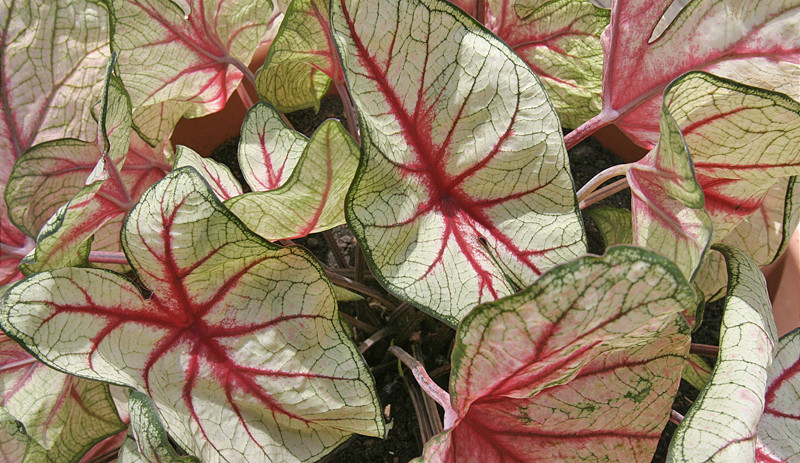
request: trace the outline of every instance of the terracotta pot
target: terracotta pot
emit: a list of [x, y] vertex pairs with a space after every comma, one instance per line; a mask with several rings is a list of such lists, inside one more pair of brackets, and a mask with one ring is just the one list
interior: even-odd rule
[[787, 250], [778, 260], [762, 269], [766, 277], [774, 316], [779, 336], [787, 333], [800, 326], [800, 227], [792, 236]]
[[[245, 107], [237, 91], [232, 94], [223, 110], [203, 117], [191, 119], [182, 119], [177, 125], [171, 137], [172, 146], [184, 145], [192, 149], [202, 156], [210, 156], [214, 149], [230, 139], [239, 136], [243, 120], [249, 108]], [[259, 46], [248, 68], [255, 73], [263, 63], [269, 48], [269, 44]], [[250, 96], [251, 101], [255, 102], [259, 100], [256, 91], [249, 82], [243, 80], [242, 85]]]

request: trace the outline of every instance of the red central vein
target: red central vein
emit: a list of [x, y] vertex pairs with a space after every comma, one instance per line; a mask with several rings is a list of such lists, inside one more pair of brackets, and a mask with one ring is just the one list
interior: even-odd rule
[[541, 273], [537, 266], [514, 244], [512, 239], [504, 235], [492, 224], [483, 211], [486, 206], [498, 204], [520, 196], [515, 194], [512, 198], [495, 199], [485, 205], [471, 201], [467, 194], [458, 188], [464, 180], [477, 172], [495, 157], [505, 141], [513, 135], [513, 126], [519, 110], [519, 100], [517, 99], [514, 113], [505, 132], [501, 136], [489, 154], [469, 169], [456, 177], [452, 177], [444, 171], [442, 153], [449, 144], [459, 117], [466, 106], [471, 92], [467, 94], [440, 150], [435, 150], [431, 138], [429, 121], [431, 106], [425, 106], [424, 77], [428, 62], [428, 53], [425, 54], [413, 117], [407, 112], [395, 91], [387, 82], [388, 67], [382, 70], [370, 55], [355, 30], [353, 22], [346, 8], [341, 5], [360, 62], [367, 71], [366, 76], [375, 82], [401, 127], [406, 141], [417, 155], [420, 166], [397, 166], [404, 170], [418, 171], [430, 189], [431, 200], [422, 204], [412, 218], [404, 223], [410, 223], [424, 213], [434, 208], [438, 209], [445, 217], [445, 230], [442, 246], [433, 261], [431, 269], [441, 262], [450, 237], [454, 238], [467, 259], [479, 275], [482, 287], [488, 286], [493, 294], [497, 293], [491, 284], [491, 275], [485, 270], [476, 257], [475, 243], [462, 236], [464, 229], [458, 225], [461, 220], [469, 228], [475, 230], [468, 222], [475, 221], [488, 230], [500, 242], [537, 273]]

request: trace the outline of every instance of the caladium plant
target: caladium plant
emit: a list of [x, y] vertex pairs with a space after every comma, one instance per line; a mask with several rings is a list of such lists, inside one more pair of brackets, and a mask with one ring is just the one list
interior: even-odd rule
[[[800, 102], [800, 3], [796, 0], [671, 1], [616, 0], [608, 11], [583, 0], [392, 1], [300, 0], [273, 5], [270, 0], [72, 0], [11, 2], [0, 4], [0, 233], [0, 460], [12, 462], [119, 462], [319, 461], [356, 433], [382, 439], [389, 428], [371, 371], [381, 371], [388, 343], [445, 413], [443, 424], [433, 415], [418, 462], [651, 461], [667, 420], [680, 423], [669, 446], [668, 461], [791, 461], [800, 455], [797, 330], [778, 340], [760, 267], [778, 259], [800, 220]], [[234, 96], [246, 105], [235, 170], [168, 140], [178, 118], [218, 112]], [[612, 122], [650, 152], [641, 161], [610, 167], [576, 192], [566, 149]], [[332, 88], [339, 94], [347, 123], [329, 119], [301, 134], [283, 113], [315, 108]], [[726, 294], [719, 346], [690, 346], [705, 302]], [[603, 256], [588, 256], [582, 211], [594, 217], [608, 246]], [[404, 353], [421, 343], [423, 313], [432, 316], [440, 352]], [[433, 377], [450, 372], [448, 391], [434, 383], [419, 360], [444, 359], [452, 338], [452, 360]], [[685, 417], [671, 409], [681, 379], [701, 390]], [[294, 242], [321, 233], [335, 259], [322, 263]], [[630, 211], [594, 207], [600, 199], [625, 187], [632, 191]], [[358, 240], [353, 262], [347, 260], [330, 229]], [[258, 47], [269, 46], [263, 66], [249, 62]], [[711, 351], [718, 358], [712, 370], [696, 353]], [[336, 300], [360, 299], [369, 304], [338, 307]], [[249, 87], [263, 100], [252, 104]]]

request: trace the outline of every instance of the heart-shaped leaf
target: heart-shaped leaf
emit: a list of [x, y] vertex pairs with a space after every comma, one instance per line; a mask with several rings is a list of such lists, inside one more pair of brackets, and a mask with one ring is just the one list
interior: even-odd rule
[[688, 71], [703, 70], [752, 85], [790, 94], [800, 99], [800, 90], [796, 77], [800, 69], [800, 26], [797, 17], [800, 12], [800, 2], [796, 0], [775, 1], [753, 0], [730, 2], [700, 0], [690, 1], [658, 38], [652, 38], [652, 32], [673, 0], [616, 0], [613, 6], [610, 25], [602, 35], [605, 57], [603, 75], [603, 109], [600, 119], [614, 123], [639, 144], [648, 148], [654, 146], [659, 136], [658, 116], [662, 93], [672, 80]]
[[756, 461], [760, 463], [779, 463], [796, 461], [800, 456], [800, 442], [797, 438], [800, 433], [800, 380], [800, 328], [781, 337], [777, 346], [774, 359], [768, 373], [764, 412], [758, 424], [757, 433]]
[[710, 381], [702, 391], [677, 429], [670, 446], [670, 462], [702, 462], [717, 461], [749, 463], [755, 460], [756, 428], [763, 411], [768, 369], [772, 361], [773, 348], [778, 340], [764, 277], [757, 265], [743, 250], [725, 246], [715, 246], [726, 258], [729, 281], [724, 313], [720, 333], [719, 355]]
[[661, 114], [661, 137], [656, 147], [641, 160], [629, 166], [626, 173], [631, 189], [634, 243], [656, 251], [676, 262], [686, 278], [692, 281], [712, 237], [712, 220], [704, 208], [704, 193], [696, 179], [692, 160], [679, 127], [670, 113], [669, 107], [665, 104]]
[[321, 99], [327, 92], [333, 79], [343, 83], [342, 73], [330, 34], [329, 15], [329, 2], [322, 0], [294, 0], [286, 11], [282, 24], [270, 48], [264, 63], [256, 75], [256, 84], [260, 97], [269, 102], [281, 112], [290, 112], [312, 107], [318, 112]]
[[[246, 66], [267, 30], [271, 18], [272, 4], [271, 0], [192, 0], [187, 2], [188, 12], [169, 0], [112, 0], [112, 5], [115, 22], [111, 48], [119, 54], [119, 69], [135, 110], [174, 100], [189, 104], [180, 107], [181, 111], [192, 118], [221, 110], [245, 74], [253, 77]], [[153, 115], [160, 115], [169, 120], [176, 121], [176, 115], [163, 107], [148, 115], [147, 127], [159, 127], [153, 120]], [[145, 138], [151, 141], [158, 136], [153, 133], [145, 133]], [[142, 129], [138, 116], [135, 123]]]
[[169, 433], [178, 444], [204, 461], [316, 461], [354, 432], [383, 436], [383, 423], [370, 374], [339, 322], [331, 288], [318, 264], [302, 248], [279, 248], [253, 234], [220, 204], [201, 177], [191, 168], [178, 169], [148, 190], [127, 218], [121, 235], [125, 253], [142, 282], [153, 294], [145, 300], [135, 285], [117, 274], [97, 269], [67, 268], [33, 275], [8, 290], [3, 301], [0, 326], [48, 365], [81, 376], [133, 387], [153, 397]]
[[347, 219], [376, 277], [392, 292], [455, 326], [475, 304], [507, 295], [534, 280], [545, 269], [585, 253], [584, 235], [577, 208], [559, 121], [538, 78], [513, 51], [460, 10], [441, 0], [403, 0], [396, 4], [340, 0], [332, 3], [332, 29], [353, 102], [358, 110], [362, 139], [362, 160], [346, 202]]
[[243, 123], [238, 155], [239, 162], [246, 181], [253, 191], [270, 191], [278, 188], [286, 182], [294, 170], [308, 142], [306, 137], [288, 127], [276, 110], [266, 103], [257, 103], [248, 112]]
[[477, 307], [460, 324], [453, 354], [450, 382], [452, 412], [456, 417], [451, 428], [427, 444], [420, 462], [501, 461], [608, 461], [649, 462], [666, 421], [689, 344], [688, 327], [679, 312], [694, 309], [699, 301], [678, 268], [666, 259], [642, 248], [617, 246], [609, 249], [604, 257], [587, 256], [551, 269], [529, 288], [515, 295]]
[[603, 52], [600, 41], [601, 34], [609, 22], [609, 11], [595, 6], [587, 0], [490, 0], [483, 2], [454, 2], [476, 17], [478, 5], [461, 5], [465, 3], [482, 3], [484, 7], [485, 26], [500, 38], [525, 60], [541, 79], [565, 127], [574, 128], [601, 111], [601, 82], [603, 62]]
[[95, 138], [95, 125], [91, 118], [90, 111], [103, 80], [110, 52], [108, 45], [109, 16], [103, 5], [90, 0], [32, 0], [7, 2], [0, 5], [0, 15], [3, 19], [0, 34], [0, 68], [2, 72], [0, 107], [0, 184], [5, 184], [9, 177], [11, 167], [19, 156], [33, 145], [54, 139], [67, 138], [90, 140]]
[[[344, 210], [344, 199], [359, 163], [359, 147], [337, 120], [328, 120], [318, 127], [306, 144], [290, 176], [279, 188], [269, 191], [247, 193], [227, 201], [226, 206], [252, 230], [268, 240], [302, 237], [312, 233], [326, 230], [345, 223]], [[262, 137], [283, 137], [278, 133], [264, 133]]]

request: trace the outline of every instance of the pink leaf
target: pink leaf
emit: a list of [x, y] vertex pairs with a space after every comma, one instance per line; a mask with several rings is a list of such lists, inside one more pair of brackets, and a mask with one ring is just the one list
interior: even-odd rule
[[424, 462], [463, 462], [606, 461], [649, 462], [667, 418], [688, 347], [688, 329], [679, 312], [696, 308], [697, 297], [674, 264], [645, 249], [621, 246], [610, 248], [605, 257], [584, 257], [550, 270], [524, 292], [476, 308], [464, 319], [457, 334], [450, 384], [452, 407], [458, 417], [452, 427], [425, 445]]
[[764, 414], [758, 424], [757, 433], [756, 459], [757, 463], [790, 463], [800, 457], [800, 442], [796, 439], [800, 430], [800, 372], [800, 330], [796, 330], [783, 336], [779, 341], [773, 362], [768, 372]]
[[685, 72], [702, 70], [752, 85], [800, 95], [796, 79], [800, 57], [800, 37], [797, 16], [800, 12], [800, 3], [796, 0], [773, 2], [758, 0], [731, 2], [697, 1], [689, 3], [659, 37], [651, 40], [652, 33], [671, 0], [616, 0], [612, 9], [611, 24], [602, 35], [605, 57], [603, 79], [603, 109], [600, 119], [615, 123], [637, 143], [652, 149], [658, 138], [661, 95], [670, 82]]

